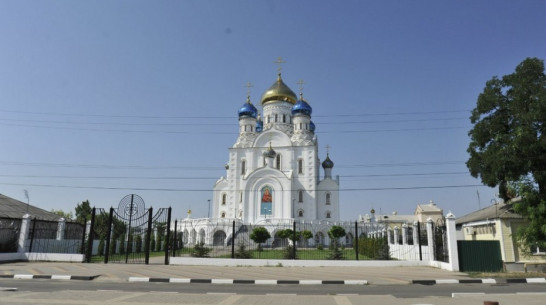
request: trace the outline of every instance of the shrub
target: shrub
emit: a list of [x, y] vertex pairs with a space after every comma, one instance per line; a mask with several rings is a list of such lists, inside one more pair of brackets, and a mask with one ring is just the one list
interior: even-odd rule
[[208, 253], [209, 253], [211, 249], [204, 246], [204, 242], [200, 242], [194, 246], [193, 253], [192, 251], [191, 256], [196, 257], [208, 257]]
[[386, 238], [371, 238], [363, 236], [358, 239], [358, 250], [359, 254], [361, 254], [365, 256], [369, 259], [386, 260], [390, 259], [389, 250], [388, 244]]
[[252, 257], [251, 252], [247, 250], [243, 242], [239, 243], [237, 251], [235, 253], [235, 258], [242, 259], [248, 259]]

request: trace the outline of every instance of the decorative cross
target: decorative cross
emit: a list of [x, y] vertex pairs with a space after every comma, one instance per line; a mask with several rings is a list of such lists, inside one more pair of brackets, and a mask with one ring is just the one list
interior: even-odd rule
[[299, 88], [300, 92], [300, 96], [304, 95], [303, 94], [302, 91], [303, 93], [303, 85], [305, 84], [303, 80], [302, 79], [298, 81], [297, 84], [301, 87]]
[[282, 64], [287, 62], [283, 60], [282, 57], [278, 57], [276, 61], [274, 63], [278, 64], [279, 66], [277, 70], [279, 74], [280, 73], [282, 69]]
[[252, 83], [250, 82], [246, 82], [248, 83], [244, 86], [247, 88], [247, 96], [250, 96], [251, 88], [254, 87]]
[[327, 154], [329, 154], [330, 145], [326, 145]]

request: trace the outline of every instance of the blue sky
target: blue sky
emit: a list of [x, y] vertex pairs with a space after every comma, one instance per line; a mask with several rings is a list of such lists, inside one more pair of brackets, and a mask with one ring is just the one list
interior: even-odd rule
[[172, 206], [178, 219], [191, 207], [194, 217], [205, 217], [214, 182], [223, 175], [229, 147], [236, 141], [238, 126], [236, 112], [246, 99], [246, 82], [252, 82], [251, 101], [258, 106], [261, 95], [276, 79], [277, 67], [273, 62], [280, 56], [287, 62], [281, 67], [285, 83], [298, 92], [297, 80], [304, 79], [304, 95], [312, 106], [322, 160], [329, 144], [334, 175], [340, 175], [341, 218], [350, 221], [374, 208], [384, 213], [412, 214], [417, 204], [433, 200], [442, 208], [459, 216], [488, 205], [497, 193], [470, 176], [466, 167], [470, 112], [484, 86], [492, 76], [509, 74], [526, 57], [546, 58], [545, 1], [291, 1], [1, 1], [0, 6], [0, 193], [26, 202], [24, 190], [28, 190], [30, 203], [48, 210], [72, 211], [78, 202], [88, 199], [94, 207], [116, 207], [125, 194], [140, 194], [149, 208]]

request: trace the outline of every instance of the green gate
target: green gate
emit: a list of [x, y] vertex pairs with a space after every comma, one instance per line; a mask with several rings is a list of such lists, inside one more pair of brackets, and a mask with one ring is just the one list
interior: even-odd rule
[[459, 265], [460, 271], [467, 272], [498, 272], [503, 270], [503, 263], [501, 254], [499, 241], [458, 241], [458, 247]]

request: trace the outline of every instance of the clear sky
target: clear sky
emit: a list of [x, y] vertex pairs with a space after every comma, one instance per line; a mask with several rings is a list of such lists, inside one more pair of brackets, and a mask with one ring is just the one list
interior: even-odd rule
[[246, 82], [252, 82], [251, 101], [258, 106], [262, 93], [276, 80], [277, 67], [273, 62], [280, 56], [287, 62], [282, 66], [283, 80], [297, 93], [300, 78], [305, 82], [303, 93], [313, 109], [322, 162], [329, 144], [334, 174], [340, 176], [341, 219], [352, 221], [372, 208], [383, 213], [413, 214], [417, 204], [433, 200], [445, 211], [460, 216], [490, 204], [497, 193], [470, 176], [466, 167], [470, 110], [474, 108], [478, 95], [492, 76], [509, 74], [526, 57], [546, 58], [546, 1], [196, 1], [5, 1], [0, 1], [0, 193], [27, 202], [24, 190], [28, 190], [30, 203], [47, 210], [73, 211], [77, 203], [87, 199], [96, 207], [116, 207], [125, 194], [138, 193], [150, 208], [173, 207], [175, 218], [183, 217], [190, 207], [194, 217], [206, 217], [214, 183], [224, 172], [229, 147], [235, 143], [238, 130], [237, 109], [246, 101]]

